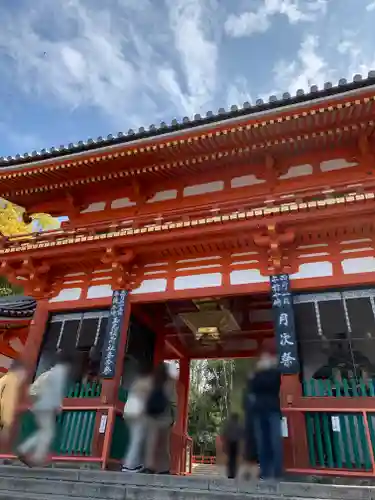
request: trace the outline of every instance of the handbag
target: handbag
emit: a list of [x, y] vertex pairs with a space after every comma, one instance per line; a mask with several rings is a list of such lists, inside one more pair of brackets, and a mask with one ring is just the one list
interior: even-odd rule
[[125, 404], [124, 411], [124, 417], [127, 418], [135, 418], [141, 416], [144, 412], [144, 403], [140, 398], [135, 395], [130, 394]]

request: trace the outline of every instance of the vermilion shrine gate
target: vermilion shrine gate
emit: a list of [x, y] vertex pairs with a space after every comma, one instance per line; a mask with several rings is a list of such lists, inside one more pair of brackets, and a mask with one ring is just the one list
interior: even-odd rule
[[[180, 371], [178, 386], [179, 414], [174, 433], [174, 463], [177, 473], [186, 471], [188, 387], [190, 358], [256, 357], [265, 339], [276, 338], [283, 358], [282, 401], [285, 418], [286, 467], [291, 471], [374, 475], [374, 438], [372, 413], [375, 409], [372, 365], [375, 361], [375, 287], [374, 217], [375, 207], [374, 152], [375, 78], [373, 71], [366, 80], [357, 75], [351, 83], [341, 79], [337, 87], [327, 83], [322, 91], [313, 86], [309, 92], [250, 104], [189, 119], [98, 139], [1, 159], [0, 196], [26, 208], [26, 215], [43, 212], [70, 218], [58, 230], [1, 239], [1, 272], [10, 282], [23, 285], [25, 294], [38, 300], [22, 353], [29, 364], [39, 372], [48, 366], [51, 352], [70, 344], [83, 351], [95, 346], [102, 352], [102, 382], [79, 388], [65, 399], [63, 424], [70, 438], [61, 438], [58, 460], [81, 460], [101, 463], [105, 467], [120, 458], [115, 450], [120, 431], [122, 387], [125, 391], [135, 363], [154, 363], [163, 359], [179, 359]], [[110, 308], [114, 291], [125, 309], [118, 318]], [[293, 298], [286, 312], [276, 302], [290, 296], [288, 285], [283, 289], [283, 280], [289, 280]], [[280, 331], [284, 315], [295, 319], [295, 330]], [[74, 425], [86, 429], [84, 439], [74, 435]], [[271, 281], [275, 286], [272, 301], [278, 314], [272, 314]], [[13, 357], [3, 346], [2, 357]]]

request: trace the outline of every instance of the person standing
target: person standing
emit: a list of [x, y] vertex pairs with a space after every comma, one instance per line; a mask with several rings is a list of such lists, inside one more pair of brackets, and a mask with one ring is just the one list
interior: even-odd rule
[[147, 427], [147, 421], [145, 411], [146, 405], [152, 386], [151, 371], [147, 368], [140, 371], [130, 388], [128, 399], [124, 408], [124, 418], [127, 423], [129, 430], [129, 446], [124, 458], [122, 470], [125, 472], [134, 472], [142, 470], [143, 466], [142, 453]]
[[27, 377], [27, 370], [25, 365], [20, 361], [14, 360], [8, 371], [0, 380], [0, 418], [1, 440], [5, 447], [9, 442], [12, 427], [15, 417], [19, 400], [21, 388]]
[[222, 438], [224, 450], [227, 456], [227, 474], [229, 479], [233, 479], [237, 476], [238, 460], [241, 442], [243, 434], [243, 430], [241, 425], [239, 416], [237, 413], [233, 413], [229, 418], [224, 427]]
[[255, 372], [250, 382], [250, 397], [254, 418], [254, 427], [260, 466], [260, 471], [262, 479], [276, 479], [281, 478], [283, 470], [283, 445], [281, 431], [281, 419], [280, 396], [281, 376], [278, 366], [278, 362], [276, 354], [270, 349], [263, 351], [257, 363]]
[[48, 455], [55, 436], [56, 424], [56, 419], [61, 410], [62, 403], [65, 396], [66, 390], [72, 374], [74, 362], [72, 356], [64, 352], [58, 352], [55, 365], [48, 371], [40, 375], [36, 381], [31, 386], [29, 391], [32, 401], [31, 410], [35, 418], [37, 430], [20, 445], [18, 449], [19, 459], [28, 466], [41, 465], [45, 464]]
[[151, 474], [156, 472], [160, 474], [170, 474], [170, 450], [171, 430], [175, 422], [176, 410], [176, 384], [169, 367], [166, 363], [162, 362], [155, 368], [152, 380], [152, 387], [146, 404], [147, 428], [147, 434], [145, 454], [145, 467], [142, 472]]
[[244, 393], [243, 401], [244, 419], [245, 420], [244, 427], [244, 437], [243, 460], [243, 476], [244, 480], [257, 478], [259, 471], [258, 463], [259, 463], [257, 448], [254, 425], [254, 404], [252, 392], [252, 381], [253, 373], [250, 373], [247, 382]]

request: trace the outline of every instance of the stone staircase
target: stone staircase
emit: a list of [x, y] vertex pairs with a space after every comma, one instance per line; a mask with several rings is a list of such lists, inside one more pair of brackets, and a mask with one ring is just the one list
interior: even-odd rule
[[199, 476], [214, 477], [218, 477], [223, 476], [225, 472], [224, 467], [214, 464], [194, 463], [196, 464], [192, 464], [192, 473], [194, 476], [199, 475]]
[[158, 476], [84, 470], [52, 469], [31, 469], [13, 466], [1, 466], [0, 471], [0, 500], [123, 500], [196, 500], [200, 499], [223, 500], [230, 498], [234, 500], [260, 499], [280, 500], [373, 500], [375, 496], [375, 488], [367, 486], [333, 485], [294, 482], [276, 484], [264, 482], [256, 483], [243, 483], [221, 478]]

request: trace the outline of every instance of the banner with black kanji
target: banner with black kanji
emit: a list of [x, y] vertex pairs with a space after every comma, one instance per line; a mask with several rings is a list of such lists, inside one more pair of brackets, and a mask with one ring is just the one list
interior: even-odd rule
[[290, 288], [290, 282], [288, 274], [275, 275], [270, 277], [271, 293], [272, 306], [274, 315], [274, 320], [276, 339], [279, 357], [279, 365], [280, 369], [283, 374], [295, 374], [299, 372], [300, 368], [298, 356], [298, 349], [296, 337], [292, 296]]
[[128, 290], [114, 290], [112, 297], [112, 303], [103, 348], [101, 360], [100, 375], [103, 378], [113, 378], [115, 375], [117, 357], [119, 342], [124, 318], [126, 301], [128, 294]]

